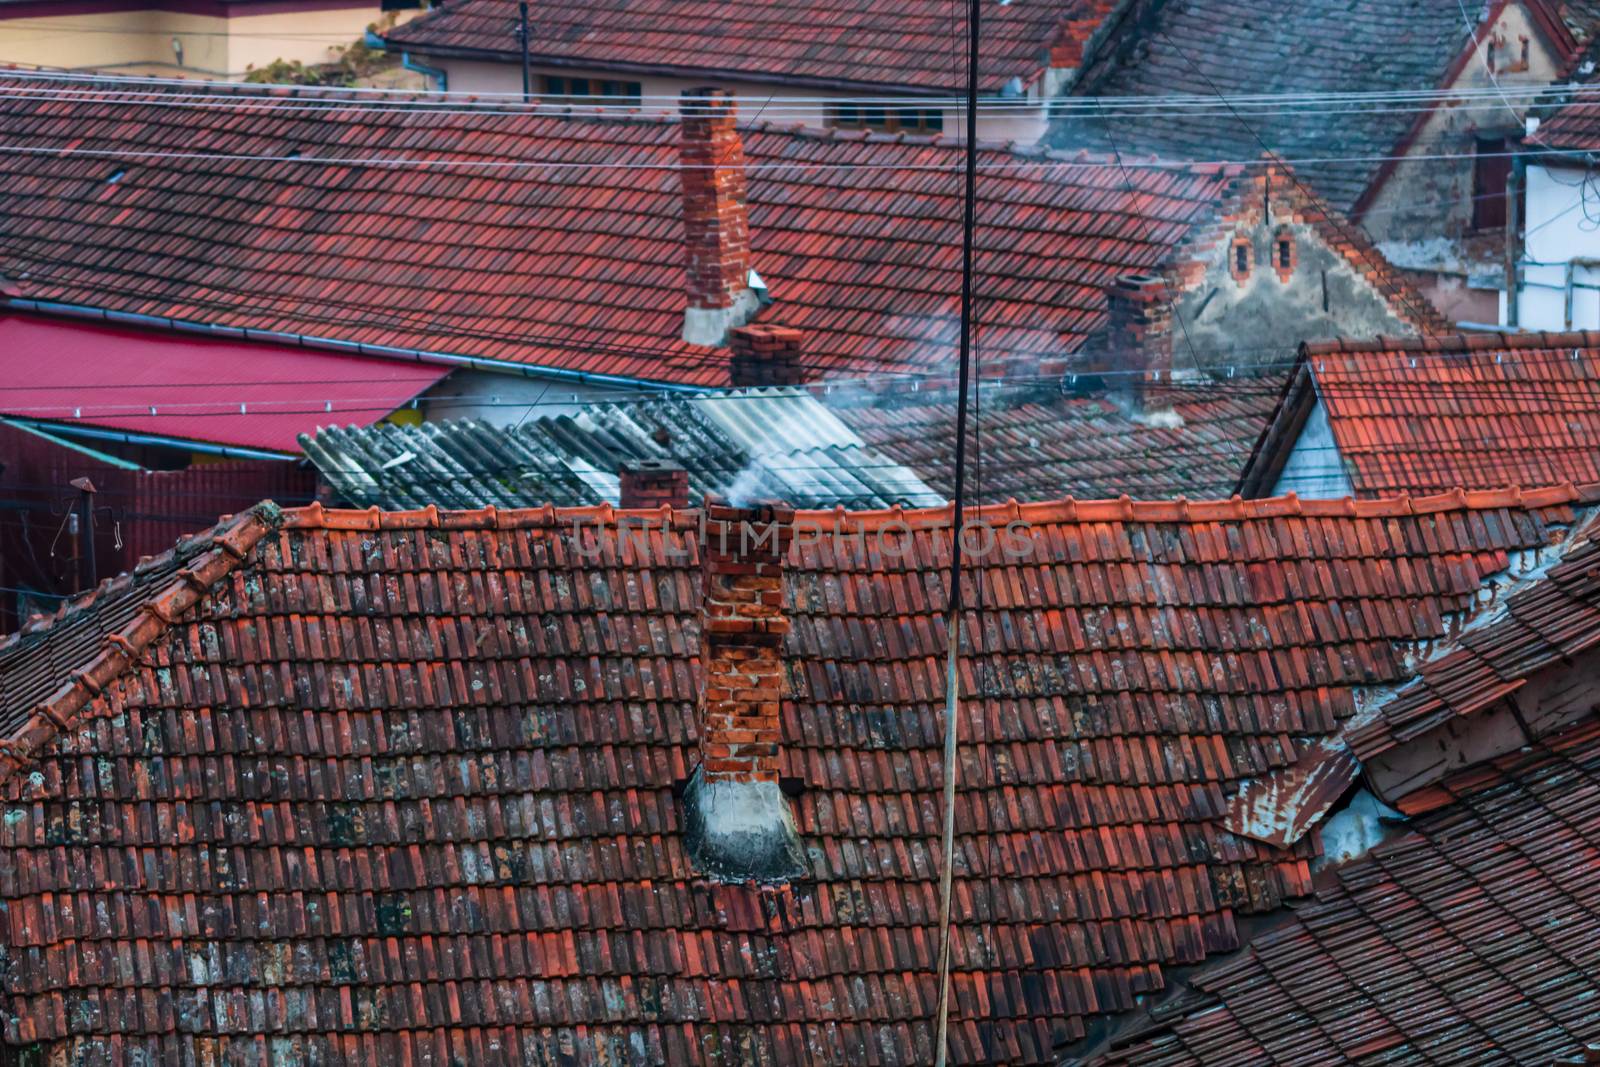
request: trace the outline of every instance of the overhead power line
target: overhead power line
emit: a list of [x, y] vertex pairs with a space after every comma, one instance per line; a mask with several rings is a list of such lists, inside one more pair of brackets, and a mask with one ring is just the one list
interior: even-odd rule
[[[322, 167], [343, 166], [432, 169], [443, 168], [520, 171], [550, 170], [680, 172], [688, 168], [675, 160], [658, 161], [527, 159], [514, 157], [408, 156], [319, 156], [308, 154], [232, 153], [140, 148], [91, 148], [78, 145], [12, 144], [0, 144], [0, 155], [217, 162], [260, 162]], [[980, 144], [980, 151], [1008, 155], [1008, 159], [983, 162], [978, 167], [984, 173], [1045, 170], [1084, 171], [1127, 169], [1134, 171], [1194, 171], [1198, 168], [1234, 167], [1249, 168], [1269, 165], [1260, 157], [1205, 160], [1143, 157], [1125, 158], [1121, 165], [1111, 158], [1072, 158], [1072, 152], [986, 149]], [[1571, 158], [1571, 151], [1530, 147], [1515, 151], [1334, 155], [1282, 157], [1270, 148], [1263, 149], [1272, 155], [1271, 164], [1293, 168], [1340, 163], [1378, 163], [1392, 161], [1416, 164], [1454, 160], [1479, 160], [1493, 158]], [[772, 161], [746, 162], [746, 173], [844, 171], [949, 172], [947, 162], [854, 162]], [[917, 146], [918, 141], [895, 142], [895, 135], [882, 135], [886, 142]]]
[[[8, 70], [0, 74], [0, 81], [27, 83], [26, 90], [0, 84], [0, 93], [23, 91], [89, 96], [105, 101], [109, 92], [128, 98], [191, 100], [213, 107], [228, 99], [286, 102], [345, 99], [426, 109], [468, 107], [481, 111], [503, 106], [509, 114], [524, 112], [519, 91], [428, 92], [372, 87], [303, 86], [279, 87], [233, 83], [201, 89], [190, 79], [47, 71]], [[1495, 87], [1442, 86], [1356, 91], [1296, 91], [1249, 93], [1181, 93], [1052, 97], [1047, 101], [1052, 107], [1095, 114], [1102, 110], [1147, 110], [1169, 112], [1174, 108], [1207, 110], [1333, 103], [1344, 105], [1466, 101], [1541, 98], [1560, 100], [1600, 97], [1600, 85], [1547, 83]], [[784, 96], [782, 103], [858, 102], [965, 108], [965, 95], [887, 91], [877, 94], [828, 94]], [[980, 110], [1034, 106], [1032, 101], [985, 97], [977, 105]], [[677, 106], [678, 94], [641, 94], [641, 100], [657, 100]], [[760, 103], [769, 98], [764, 92], [737, 98], [739, 103]], [[513, 44], [508, 36], [508, 55]]]

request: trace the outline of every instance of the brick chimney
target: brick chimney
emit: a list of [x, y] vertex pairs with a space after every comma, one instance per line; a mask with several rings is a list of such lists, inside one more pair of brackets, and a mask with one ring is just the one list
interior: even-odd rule
[[750, 262], [744, 155], [736, 123], [736, 102], [725, 90], [710, 88], [685, 89], [680, 99], [680, 178], [683, 195], [683, 220], [685, 229], [688, 297], [682, 337], [689, 344], [716, 346], [725, 345], [729, 329], [744, 324], [759, 306], [758, 296], [748, 286]]
[[806, 380], [804, 363], [805, 335], [798, 329], [763, 323], [737, 327], [729, 332], [729, 342], [732, 352], [730, 371], [732, 386], [737, 387], [799, 385]]
[[673, 460], [651, 459], [625, 461], [619, 469], [619, 503], [621, 508], [630, 509], [656, 508], [666, 505], [676, 508], [686, 508], [688, 504], [688, 476], [684, 468]]
[[1171, 293], [1160, 275], [1124, 275], [1107, 290], [1108, 321], [1101, 337], [1088, 354], [1088, 374], [1100, 377], [1107, 390], [1127, 397], [1137, 413], [1148, 414], [1170, 411], [1173, 350]]
[[700, 871], [726, 881], [781, 881], [800, 875], [806, 869], [790, 805], [779, 787], [784, 640], [790, 626], [783, 609], [783, 568], [793, 533], [793, 510], [779, 504], [736, 509], [711, 502], [706, 505], [700, 549], [703, 574], [701, 661], [704, 684], [697, 715], [700, 762], [685, 791], [686, 837], [691, 855]]

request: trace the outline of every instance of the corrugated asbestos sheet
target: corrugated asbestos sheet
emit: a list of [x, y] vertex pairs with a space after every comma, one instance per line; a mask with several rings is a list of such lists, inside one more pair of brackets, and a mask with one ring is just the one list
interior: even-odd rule
[[892, 505], [927, 506], [942, 503], [944, 498], [909, 469], [876, 452], [809, 393], [796, 389], [771, 389], [597, 404], [575, 415], [541, 418], [513, 428], [498, 428], [470, 419], [428, 423], [418, 426], [329, 427], [299, 438], [308, 455], [340, 496], [353, 505], [401, 509], [434, 505], [457, 508], [618, 503], [618, 469], [629, 459], [672, 459], [688, 470], [692, 501], [710, 492], [732, 499], [779, 497], [801, 507], [873, 508]]

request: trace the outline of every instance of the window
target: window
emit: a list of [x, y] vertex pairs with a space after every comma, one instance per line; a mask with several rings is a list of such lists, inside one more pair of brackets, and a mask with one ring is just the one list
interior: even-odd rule
[[1297, 250], [1293, 233], [1286, 226], [1278, 230], [1274, 237], [1273, 254], [1273, 265], [1281, 282], [1288, 283], [1292, 277], [1297, 264]]
[[838, 104], [829, 109], [828, 125], [836, 128], [855, 129], [869, 129], [881, 132], [937, 133], [943, 131], [943, 112], [939, 109], [892, 105], [860, 106], [853, 104]]
[[1229, 264], [1230, 272], [1235, 280], [1242, 285], [1248, 280], [1251, 273], [1253, 256], [1251, 242], [1248, 236], [1240, 235], [1234, 239], [1231, 245], [1229, 255]]
[[1504, 229], [1507, 220], [1506, 203], [1506, 191], [1512, 163], [1506, 138], [1476, 138], [1472, 194], [1472, 216], [1474, 229], [1482, 230]]
[[566, 102], [582, 104], [624, 104], [638, 107], [642, 98], [642, 86], [640, 82], [606, 79], [548, 75], [541, 78], [541, 95], [553, 102]]

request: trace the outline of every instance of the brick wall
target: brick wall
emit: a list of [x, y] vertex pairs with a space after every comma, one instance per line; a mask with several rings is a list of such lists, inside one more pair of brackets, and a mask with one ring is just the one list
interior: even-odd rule
[[1103, 376], [1108, 388], [1130, 394], [1136, 406], [1145, 410], [1163, 410], [1171, 406], [1170, 384], [1173, 354], [1173, 329], [1171, 297], [1166, 279], [1159, 275], [1132, 275], [1121, 277], [1107, 290], [1108, 323], [1091, 365], [1092, 372]]
[[753, 324], [732, 329], [728, 335], [732, 354], [730, 372], [732, 385], [736, 387], [796, 385], [804, 382], [807, 376], [804, 364], [805, 336], [800, 330], [772, 324]]
[[792, 536], [793, 510], [780, 507], [734, 508], [712, 505], [706, 507], [705, 536], [701, 546], [703, 572], [702, 661], [705, 683], [699, 726], [704, 781], [777, 781], [779, 774], [780, 707], [783, 672], [781, 649], [790, 624], [783, 611], [783, 564]]
[[689, 494], [688, 475], [682, 466], [670, 460], [639, 460], [625, 463], [619, 471], [619, 504], [623, 509], [656, 508], [665, 505], [677, 508], [687, 507]]
[[684, 91], [680, 100], [683, 215], [686, 237], [689, 304], [695, 308], [715, 309], [732, 307], [737, 294], [745, 289], [750, 263], [743, 145], [736, 126], [736, 102], [724, 89], [698, 88]]

